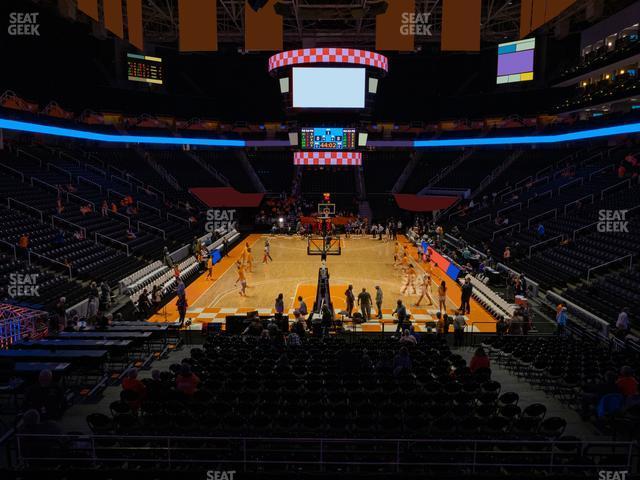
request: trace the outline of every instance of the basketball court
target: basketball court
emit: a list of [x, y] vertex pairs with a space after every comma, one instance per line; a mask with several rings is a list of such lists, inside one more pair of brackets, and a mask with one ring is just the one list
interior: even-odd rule
[[[315, 297], [320, 257], [307, 255], [307, 239], [297, 236], [277, 236], [253, 234], [233, 249], [229, 256], [215, 266], [213, 279], [208, 279], [203, 275], [187, 288], [189, 306], [187, 316], [198, 329], [201, 323], [224, 323], [227, 315], [241, 314], [256, 310], [262, 315], [274, 314], [275, 299], [281, 292], [284, 296], [286, 313], [293, 319], [293, 312], [298, 305], [297, 297], [301, 295], [311, 311]], [[355, 328], [360, 332], [391, 332], [396, 330], [392, 313], [398, 299], [402, 299], [412, 317], [417, 331], [426, 331], [425, 323], [435, 321], [436, 308], [423, 299], [420, 307], [414, 306], [419, 296], [419, 289], [416, 280], [416, 295], [411, 290], [405, 295], [400, 294], [404, 279], [401, 269], [393, 267], [394, 241], [385, 242], [366, 236], [362, 237], [341, 238], [341, 255], [327, 255], [327, 266], [329, 271], [331, 296], [337, 319], [346, 307], [344, 293], [348, 285], [352, 283], [356, 297], [364, 287], [375, 300], [375, 286], [379, 284], [384, 294], [382, 321], [375, 318]], [[240, 296], [236, 283], [237, 276], [235, 263], [241, 256], [246, 241], [251, 246], [253, 261], [253, 272], [247, 272], [247, 297]], [[466, 318], [473, 331], [495, 331], [495, 320], [472, 300], [472, 313]], [[459, 286], [436, 268], [432, 268], [432, 291], [437, 293], [437, 285], [443, 278], [447, 282], [449, 295], [447, 305], [449, 315], [459, 304]], [[178, 319], [173, 302], [167, 306], [168, 316], [166, 320], [159, 314], [151, 320], [162, 321]], [[269, 238], [273, 262], [262, 263], [263, 244]], [[409, 246], [419, 276], [427, 265], [415, 263], [416, 253], [413, 247]], [[372, 317], [376, 316], [375, 304], [372, 309]], [[404, 244], [407, 240], [403, 237], [399, 240]]]

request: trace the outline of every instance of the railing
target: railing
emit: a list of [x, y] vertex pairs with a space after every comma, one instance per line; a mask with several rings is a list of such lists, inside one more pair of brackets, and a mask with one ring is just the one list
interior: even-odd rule
[[52, 190], [56, 192], [56, 195], [59, 191], [58, 187], [55, 186], [49, 183], [39, 179], [35, 177], [31, 177], [30, 180], [30, 185], [34, 187], [34, 182], [36, 182], [46, 187], [47, 188]]
[[131, 182], [126, 180], [125, 179], [113, 174], [110, 177], [112, 181], [115, 180], [116, 180], [122, 184], [124, 185], [128, 185], [129, 189], [129, 191], [133, 191], [133, 187]]
[[518, 221], [518, 223], [499, 229], [493, 232], [492, 237], [492, 241], [495, 240], [495, 237], [497, 233], [502, 233], [502, 232], [511, 230], [517, 227], [519, 233], [521, 230], [521, 225]]
[[553, 189], [550, 189], [540, 194], [530, 198], [527, 201], [527, 208], [529, 208], [532, 202], [535, 201], [540, 200], [544, 198], [548, 195], [549, 198], [553, 198]]
[[587, 229], [589, 229], [598, 225], [601, 222], [593, 222], [593, 223], [586, 225], [577, 229], [573, 231], [572, 236], [572, 240], [575, 241], [577, 233]]
[[127, 256], [130, 256], [130, 252], [129, 245], [118, 240], [112, 238], [108, 236], [95, 232], [94, 236], [95, 240], [95, 244], [96, 242], [97, 244], [99, 239], [104, 239], [107, 243], [109, 242], [114, 243], [119, 246], [123, 246], [126, 252]]
[[51, 217], [51, 221], [52, 227], [55, 227], [55, 220], [72, 226], [76, 229], [80, 230], [83, 234], [83, 238], [86, 238], [86, 228], [74, 223], [64, 219], [58, 216], [52, 215]]
[[161, 216], [161, 210], [156, 207], [150, 205], [146, 203], [141, 201], [137, 201], [136, 203], [138, 208], [141, 208], [139, 207], [143, 206], [148, 209], [154, 210], [157, 214], [159, 216]]
[[82, 176], [78, 176], [77, 178], [79, 183], [82, 181], [98, 188], [101, 193], [102, 193], [103, 189], [102, 185], [98, 184], [98, 183], [88, 179], [87, 178]]
[[[528, 181], [533, 181], [534, 179], [532, 175], [529, 176], [524, 178], [518, 181], [514, 184], [514, 187], [518, 188], [519, 187], [523, 184], [525, 184], [525, 186]], [[502, 192], [498, 192], [499, 195]], [[511, 187], [506, 187], [509, 188]]]
[[106, 178], [107, 176], [106, 172], [103, 170], [93, 165], [86, 163], [88, 164], [85, 164], [87, 169], [90, 170], [92, 170], [97, 173], [101, 175]]
[[49, 163], [51, 162], [47, 163], [47, 169], [50, 170], [53, 168], [57, 170], [67, 176], [68, 176], [69, 182], [71, 183], [73, 179], [72, 173], [59, 166], [51, 163]]
[[[154, 436], [64, 435], [17, 434], [15, 438], [18, 466], [27, 470], [32, 462], [41, 467], [49, 461], [69, 467], [114, 467], [126, 462], [164, 469], [198, 465], [234, 470], [253, 471], [258, 467], [269, 466], [270, 470], [294, 471], [304, 469], [305, 474], [338, 471], [348, 467], [367, 469], [375, 468], [377, 474], [404, 472], [416, 472], [417, 468], [429, 467], [455, 471], [464, 469], [470, 473], [516, 469], [525, 472], [536, 471], [569, 476], [584, 476], [588, 470], [595, 479], [598, 471], [630, 471], [638, 455], [636, 443], [630, 441], [566, 440], [477, 439], [363, 438], [356, 439], [326, 438]], [[51, 449], [32, 447], [46, 444], [59, 446]]]
[[37, 212], [39, 214], [41, 223], [44, 223], [44, 215], [43, 211], [33, 207], [23, 202], [17, 200], [11, 197], [7, 197], [7, 205], [10, 209], [11, 207], [11, 202], [15, 203], [30, 210]]
[[21, 148], [16, 149], [16, 156], [19, 157], [22, 155], [32, 158], [32, 159], [37, 161], [42, 168], [42, 160], [38, 157], [28, 152]]
[[35, 256], [42, 259], [46, 260], [48, 262], [53, 263], [59, 265], [68, 270], [69, 278], [71, 281], [72, 277], [72, 270], [71, 266], [65, 264], [59, 261], [52, 259], [48, 257], [34, 252], [30, 250], [28, 250], [28, 264], [31, 265], [31, 256]]
[[569, 203], [565, 204], [564, 209], [564, 215], [568, 214], [567, 213], [567, 208], [572, 205], [580, 203], [584, 200], [589, 198], [591, 199], [591, 203], [593, 204], [595, 200], [594, 194], [590, 194]]
[[606, 171], [606, 170], [615, 168], [615, 165], [613, 164], [609, 164], [593, 172], [589, 175], [589, 180], [590, 182], [593, 176], [601, 173]]
[[123, 198], [127, 195], [121, 193], [117, 191], [112, 189], [108, 189], [107, 191], [107, 195], [109, 199], [110, 198], [112, 194], [113, 194], [121, 198]]
[[632, 268], [633, 260], [633, 256], [634, 255], [630, 254], [625, 256], [619, 257], [611, 261], [589, 268], [587, 272], [587, 282], [589, 282], [591, 275], [594, 271], [611, 265], [617, 263], [619, 263], [627, 259], [629, 260], [628, 265], [630, 270]]
[[89, 200], [72, 193], [68, 192], [67, 193], [67, 197], [68, 201], [70, 196], [80, 201], [80, 203], [84, 204], [88, 204], [92, 206], [92, 211], [96, 213], [96, 207], [95, 203]]
[[533, 297], [537, 297], [540, 289], [539, 284], [531, 279], [526, 275], [521, 274], [521, 273], [514, 270], [508, 266], [502, 263], [497, 263], [497, 269], [506, 271], [518, 276], [521, 276], [525, 278], [527, 283], [531, 289]]
[[487, 214], [483, 216], [471, 221], [467, 222], [466, 228], [467, 230], [470, 226], [471, 225], [477, 222], [479, 222], [483, 220], [488, 218], [489, 222], [491, 219], [491, 214]]
[[516, 208], [519, 207], [519, 210], [522, 210], [522, 204], [523, 203], [519, 202], [515, 204], [513, 204], [497, 211], [496, 214], [498, 216], [502, 213]]
[[527, 222], [527, 228], [531, 228], [530, 227], [532, 221], [546, 216], [550, 213], [554, 213], [554, 219], [557, 219], [557, 208], [554, 208], [529, 218]]
[[147, 228], [161, 233], [162, 237], [162, 238], [166, 240], [166, 234], [165, 230], [162, 229], [149, 224], [138, 220], [137, 225], [139, 231], [142, 230], [141, 226], [145, 226]]
[[117, 220], [118, 218], [123, 219], [127, 224], [129, 229], [130, 227], [131, 229], [131, 218], [128, 216], [118, 212], [115, 212], [109, 209], [107, 212], [107, 216], [115, 216]]
[[585, 309], [550, 290], [545, 294], [556, 304], [562, 303], [568, 307], [569, 311], [576, 311], [588, 318], [600, 327], [598, 331], [598, 334], [605, 338], [608, 338], [610, 325], [609, 323]]
[[584, 184], [584, 177], [580, 177], [570, 181], [562, 185], [558, 188], [558, 194], [560, 195], [563, 189], [567, 188], [579, 182], [582, 187]]
[[16, 245], [10, 243], [4, 240], [1, 240], [0, 238], [0, 244], [4, 245], [8, 247], [13, 251], [13, 256], [15, 261], [17, 258], [17, 250]]
[[81, 167], [82, 166], [82, 162], [76, 158], [69, 154], [63, 151], [59, 150], [58, 149], [58, 153], [60, 158], [65, 157], [77, 164], [77, 165]]
[[528, 254], [528, 258], [531, 258], [533, 249], [538, 248], [541, 246], [556, 240], [565, 238], [563, 234], [556, 236], [543, 241], [537, 243], [530, 246], [529, 249]]
[[185, 222], [190, 229], [191, 226], [191, 222], [187, 219], [185, 219], [176, 215], [171, 213], [167, 213], [167, 220], [171, 219], [169, 218], [171, 217], [182, 222]]
[[606, 188], [602, 190], [600, 196], [600, 200], [603, 200], [606, 192], [616, 189], [625, 184], [629, 185], [628, 186], [627, 188], [631, 188], [631, 179], [629, 178], [618, 183]]
[[512, 195], [515, 193], [521, 192], [522, 191], [522, 187], [517, 187], [519, 188], [515, 188], [507, 192], [502, 194], [500, 197], [500, 202], [502, 202], [504, 201], [504, 197], [508, 195]]
[[157, 199], [158, 195], [155, 191], [152, 191], [150, 186], [138, 185], [136, 185], [136, 193], [138, 193], [141, 191], [148, 195], [151, 195]]
[[21, 172], [3, 163], [0, 163], [0, 167], [2, 167], [20, 176], [22, 184], [23, 182], [24, 184], [24, 174]]

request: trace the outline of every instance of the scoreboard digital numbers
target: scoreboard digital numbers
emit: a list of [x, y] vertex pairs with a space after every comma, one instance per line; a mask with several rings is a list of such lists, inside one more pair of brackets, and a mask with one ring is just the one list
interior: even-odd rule
[[301, 136], [300, 140], [302, 149], [311, 150], [348, 150], [356, 148], [356, 132], [355, 128], [316, 127], [314, 128], [305, 128], [301, 129]]
[[149, 56], [128, 53], [127, 56], [128, 80], [132, 81], [163, 85], [164, 76], [162, 58]]

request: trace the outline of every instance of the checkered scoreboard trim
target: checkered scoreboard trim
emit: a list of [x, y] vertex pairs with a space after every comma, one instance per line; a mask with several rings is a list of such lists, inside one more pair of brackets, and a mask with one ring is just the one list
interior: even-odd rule
[[269, 71], [288, 66], [315, 63], [338, 63], [355, 64], [382, 69], [386, 72], [388, 71], [388, 59], [383, 55], [374, 52], [356, 49], [336, 48], [312, 48], [281, 52], [269, 58]]
[[349, 166], [357, 166], [362, 164], [362, 152], [332, 152], [294, 152], [294, 165], [326, 165]]

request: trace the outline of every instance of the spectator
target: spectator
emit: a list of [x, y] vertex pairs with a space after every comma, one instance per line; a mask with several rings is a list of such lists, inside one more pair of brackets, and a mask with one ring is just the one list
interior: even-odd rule
[[439, 338], [445, 334], [445, 321], [443, 316], [441, 312], [439, 311], [437, 312], [436, 313], [436, 333]]
[[609, 394], [619, 393], [618, 387], [616, 383], [616, 374], [612, 371], [606, 371], [603, 379], [598, 383], [583, 386], [583, 392], [580, 399], [580, 414], [583, 420], [588, 420], [597, 405], [602, 397]]
[[403, 346], [395, 357], [393, 363], [393, 374], [397, 376], [403, 373], [410, 373], [412, 368], [412, 363], [407, 347]]
[[467, 324], [463, 314], [463, 310], [458, 310], [455, 316], [453, 321], [454, 331], [454, 346], [461, 347], [464, 342], [464, 331]]
[[401, 333], [404, 329], [404, 324], [407, 318], [407, 313], [406, 308], [403, 304], [402, 300], [397, 300], [397, 304], [396, 308], [392, 314], [392, 315], [396, 315], [397, 321], [397, 326], [396, 333]]
[[180, 373], [176, 377], [176, 390], [181, 391], [185, 396], [191, 397], [197, 390], [198, 385], [200, 381], [199, 377], [191, 371], [191, 366], [186, 362], [182, 364]]
[[284, 312], [284, 300], [283, 295], [281, 292], [275, 300], [275, 313], [277, 314], [281, 314], [281, 316]]
[[122, 387], [123, 391], [132, 391], [136, 393], [137, 397], [129, 402], [129, 405], [133, 411], [137, 411], [139, 409], [142, 402], [146, 396], [146, 387], [143, 382], [138, 379], [138, 370], [135, 368], [131, 368], [127, 373], [126, 377], [122, 381]]
[[568, 316], [567, 307], [563, 306], [557, 314], [556, 317], [556, 321], [557, 325], [556, 334], [563, 337], [566, 333], [566, 328]]
[[621, 368], [620, 375], [616, 382], [619, 391], [624, 397], [628, 397], [638, 395], [638, 382], [634, 376], [633, 369], [629, 366], [624, 366]]
[[26, 232], [19, 237], [18, 245], [21, 249], [26, 251], [28, 249], [29, 245], [29, 236]]
[[473, 373], [477, 370], [481, 368], [490, 368], [490, 361], [483, 347], [478, 347], [475, 352], [470, 362], [469, 367], [471, 372]]
[[461, 305], [460, 310], [466, 314], [470, 314], [470, 301], [472, 297], [473, 287], [471, 280], [471, 276], [467, 275], [463, 284], [461, 287]]
[[407, 329], [405, 329], [400, 339], [401, 344], [402, 343], [411, 344], [417, 344], [417, 341], [414, 335], [412, 335], [410, 331]]
[[59, 419], [67, 407], [67, 400], [61, 387], [57, 384], [53, 382], [53, 374], [51, 370], [42, 370], [39, 374], [38, 379], [38, 383], [28, 388], [25, 393], [23, 408], [28, 409], [35, 409], [43, 420]]
[[368, 321], [371, 316], [371, 306], [372, 300], [370, 294], [366, 290], [366, 288], [363, 288], [357, 299], [358, 304], [360, 307], [364, 322]]
[[302, 296], [298, 296], [299, 305], [298, 309], [299, 315], [305, 318], [308, 314], [308, 308]]
[[383, 292], [380, 286], [376, 285], [375, 287], [376, 291], [375, 301], [376, 301], [377, 316], [378, 320], [383, 318], [382, 310], [383, 296]]
[[299, 310], [294, 310], [294, 321], [291, 327], [291, 332], [297, 334], [299, 338], [303, 338], [306, 336], [306, 332], [304, 320]]
[[176, 302], [176, 306], [179, 314], [179, 325], [181, 328], [184, 324], [188, 306], [188, 301], [187, 303], [186, 295], [182, 295], [184, 296], [179, 296]]
[[628, 307], [624, 307], [619, 314], [615, 325], [616, 329], [616, 336], [623, 338], [628, 334], [630, 329], [630, 325], [628, 313]]
[[178, 278], [176, 282], [176, 295], [180, 297], [185, 296], [186, 292], [186, 287], [182, 278]]
[[541, 222], [536, 229], [537, 235], [539, 238], [543, 238], [545, 234], [545, 228], [543, 224]]
[[346, 308], [347, 316], [351, 318], [355, 302], [355, 296], [353, 292], [353, 286], [348, 284], [348, 288], [345, 292], [345, 296]]

